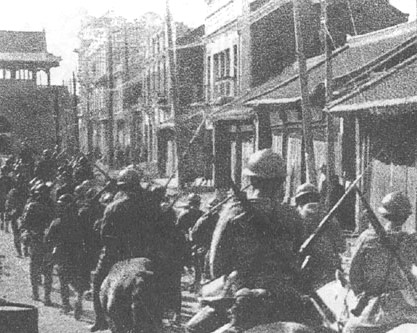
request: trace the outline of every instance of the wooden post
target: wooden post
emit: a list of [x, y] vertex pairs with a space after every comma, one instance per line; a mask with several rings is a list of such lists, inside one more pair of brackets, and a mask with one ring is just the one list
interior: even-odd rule
[[317, 184], [317, 179], [315, 161], [313, 139], [311, 120], [312, 119], [311, 112], [311, 106], [309, 96], [307, 69], [306, 60], [304, 53], [303, 35], [301, 18], [301, 4], [302, 0], [293, 0], [294, 24], [296, 47], [296, 51], [298, 60], [301, 97], [301, 101], [303, 124], [303, 134], [305, 146], [306, 161], [308, 178], [307, 181], [313, 184]]
[[113, 46], [112, 40], [111, 27], [109, 27], [108, 36], [107, 68], [108, 79], [107, 82], [108, 93], [107, 104], [107, 117], [106, 136], [108, 159], [108, 163], [109, 167], [113, 167], [114, 161], [114, 144], [113, 121], [113, 91], [114, 87], [113, 66]]
[[172, 24], [172, 16], [171, 16], [169, 0], [166, 0], [166, 22], [168, 45], [169, 75], [170, 73], [169, 98], [171, 106], [171, 116], [174, 122], [175, 136], [176, 145], [177, 165], [176, 169], [178, 174], [178, 186], [180, 189], [184, 185], [182, 165], [183, 159], [182, 153], [183, 149], [182, 149], [184, 138], [182, 138], [183, 133], [179, 127], [179, 124], [177, 120], [178, 112], [178, 103], [179, 105], [178, 96], [177, 71], [176, 65], [175, 42], [173, 37]]
[[[327, 144], [327, 172], [326, 176], [327, 184], [327, 190], [325, 204], [326, 210], [331, 210], [331, 195], [333, 188], [331, 180], [335, 172], [335, 154], [334, 150], [335, 146], [334, 139], [335, 141], [335, 132], [333, 116], [328, 112], [326, 116], [327, 124], [326, 130]], [[327, 5], [326, 0], [321, 0], [321, 20], [324, 46], [326, 58], [325, 66], [326, 72], [325, 88], [326, 90], [326, 105], [331, 102], [332, 98], [333, 84], [332, 62], [331, 58], [332, 52], [329, 43], [329, 37], [327, 31]]]
[[55, 87], [54, 88], [54, 100], [55, 126], [56, 146], [57, 144], [58, 148], [61, 148], [61, 144], [60, 127], [60, 119], [59, 100], [59, 87], [57, 86]]
[[77, 88], [77, 83], [76, 79], [75, 72], [73, 72], [73, 113], [74, 121], [73, 125], [75, 130], [71, 133], [74, 133], [75, 141], [75, 148], [77, 151], [80, 147], [79, 138], [79, 134], [78, 115], [78, 107]]

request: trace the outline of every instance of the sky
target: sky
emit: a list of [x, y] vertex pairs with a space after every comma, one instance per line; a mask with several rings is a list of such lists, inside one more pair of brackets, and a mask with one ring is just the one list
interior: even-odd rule
[[[77, 70], [77, 55], [73, 52], [78, 46], [78, 40], [77, 36], [80, 26], [80, 19], [85, 15], [100, 16], [112, 10], [116, 15], [120, 15], [132, 20], [147, 12], [152, 11], [164, 16], [165, 10], [165, 0], [71, 0], [67, 1], [47, 0], [11, 0], [3, 3], [0, 15], [0, 30], [13, 30], [40, 31], [45, 29], [48, 47], [48, 51], [62, 58], [60, 67], [52, 70], [52, 84], [62, 84], [63, 80], [68, 81], [72, 76], [72, 72]], [[204, 22], [206, 10], [206, 4], [204, 0], [169, 0], [174, 20], [183, 22], [192, 27], [196, 27]], [[416, 0], [391, 0], [390, 2], [401, 10], [410, 14], [410, 18], [414, 20], [416, 16]]]

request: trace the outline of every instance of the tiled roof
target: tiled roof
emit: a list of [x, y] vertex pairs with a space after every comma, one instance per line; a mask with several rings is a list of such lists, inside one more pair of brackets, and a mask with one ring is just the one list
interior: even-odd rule
[[[365, 66], [377, 61], [379, 57], [392, 50], [400, 46], [416, 36], [417, 27], [416, 22], [410, 22], [374, 32], [364, 35], [349, 38], [348, 42], [346, 46], [333, 52], [333, 57], [332, 64], [334, 77], [339, 78], [349, 75], [354, 76], [354, 72]], [[298, 76], [298, 65], [295, 63], [281, 74], [262, 85], [253, 89], [247, 94], [241, 97], [239, 102], [247, 102], [252, 101], [261, 104], [264, 99], [269, 101], [276, 100], [279, 104], [281, 99], [286, 99], [300, 97], [300, 88]], [[311, 93], [318, 83], [325, 81], [325, 58], [323, 54], [314, 58], [308, 59], [307, 64], [309, 79], [309, 89]]]
[[53, 66], [59, 66], [60, 57], [55, 56], [47, 52], [45, 31], [38, 32], [26, 31], [8, 31], [0, 30], [0, 62], [26, 62], [47, 63]]
[[8, 31], [0, 30], [0, 53], [38, 53], [47, 52], [45, 32], [43, 31], [39, 32], [25, 31]]
[[329, 110], [332, 113], [341, 113], [362, 112], [366, 110], [366, 112], [379, 114], [385, 112], [389, 109], [394, 112], [402, 112], [414, 111], [417, 101], [417, 90], [415, 82], [417, 75], [417, 55], [414, 55], [388, 71], [374, 74], [373, 78], [367, 82], [361, 85], [350, 93], [335, 101], [330, 105]]
[[57, 63], [57, 66], [58, 65], [61, 58], [53, 55], [49, 53], [0, 53], [0, 62], [26, 62]]

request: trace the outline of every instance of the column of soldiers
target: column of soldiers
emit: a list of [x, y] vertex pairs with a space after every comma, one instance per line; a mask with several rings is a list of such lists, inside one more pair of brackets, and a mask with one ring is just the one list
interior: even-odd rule
[[[51, 297], [53, 269], [56, 265], [61, 288], [62, 303], [64, 312], [69, 312], [71, 308], [69, 301], [69, 284], [73, 285], [75, 290], [81, 295], [84, 291], [89, 289], [90, 271], [94, 270], [98, 255], [99, 242], [94, 232], [94, 223], [102, 216], [104, 209], [99, 201], [94, 199], [94, 188], [83, 198], [80, 194], [77, 198], [75, 193], [82, 193], [82, 189], [88, 187], [94, 176], [92, 168], [85, 156], [73, 157], [69, 159], [59, 158], [59, 153], [45, 149], [37, 164], [32, 150], [26, 144], [18, 156], [10, 156], [1, 168], [0, 185], [0, 207], [1, 229], [7, 232], [12, 231], [17, 258], [30, 257], [30, 281], [32, 289], [32, 299], [39, 301], [39, 286], [43, 284], [44, 292], [44, 303], [47, 307], [52, 305]], [[81, 311], [81, 303], [77, 302], [74, 315], [79, 318]]]
[[[142, 174], [131, 166], [120, 172], [116, 181], [111, 181], [101, 191], [92, 186], [94, 175], [91, 164], [85, 156], [59, 161], [57, 155], [45, 150], [40, 161], [35, 166], [32, 158], [9, 159], [1, 169], [0, 188], [1, 227], [7, 232], [10, 224], [18, 257], [30, 256], [30, 273], [33, 299], [39, 300], [38, 289], [43, 275], [44, 303], [51, 306], [52, 266], [56, 265], [60, 283], [63, 311], [67, 313], [72, 310], [69, 300], [69, 284], [78, 294], [74, 315], [79, 319], [83, 293], [92, 285], [93, 300], [96, 320], [90, 331], [106, 330], [107, 325], [99, 295], [101, 285], [114, 263], [130, 258], [145, 257], [155, 262], [159, 268], [156, 278], [159, 290], [166, 302], [160, 306], [173, 309], [178, 319], [181, 312], [181, 276], [184, 265], [194, 266], [195, 273], [194, 290], [200, 289], [200, 281], [205, 284], [200, 292], [216, 296], [205, 299], [203, 309], [186, 325], [189, 332], [210, 333], [223, 326], [222, 332], [238, 332], [266, 322], [291, 321], [317, 327], [322, 320], [305, 296], [333, 279], [334, 272], [342, 267], [340, 254], [346, 250], [336, 218], [322, 234], [308, 253], [308, 259], [301, 268], [298, 255], [300, 246], [316, 228], [325, 214], [317, 187], [311, 184], [303, 184], [296, 190], [295, 207], [283, 203], [286, 168], [283, 159], [269, 148], [253, 153], [243, 173], [249, 178], [250, 188], [246, 193], [235, 193], [227, 198], [213, 198], [205, 214], [201, 209], [201, 198], [195, 194], [188, 195], [186, 208], [177, 216], [171, 206], [164, 209], [165, 192], [160, 189], [153, 191], [142, 186]], [[384, 199], [381, 211], [396, 229], [402, 226], [411, 211], [408, 199], [398, 193]], [[376, 264], [368, 280], [361, 265], [368, 257], [363, 255], [364, 250], [358, 250], [355, 254], [350, 278], [357, 293], [363, 293], [380, 267]], [[384, 257], [389, 269], [379, 278], [385, 286], [390, 278], [391, 263]], [[407, 252], [415, 245], [414, 238], [407, 238]], [[360, 332], [354, 328], [360, 324], [352, 321], [348, 326], [350, 332]], [[225, 202], [219, 209], [213, 210], [221, 200]], [[411, 314], [405, 319], [414, 320]]]

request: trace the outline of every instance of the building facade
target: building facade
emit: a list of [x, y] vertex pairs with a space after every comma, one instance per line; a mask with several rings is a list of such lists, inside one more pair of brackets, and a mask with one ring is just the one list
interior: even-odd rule
[[60, 58], [48, 52], [45, 31], [34, 32], [18, 31], [0, 31], [0, 132], [0, 153], [10, 153], [17, 149], [22, 141], [26, 140], [39, 153], [46, 148], [52, 148], [56, 145], [62, 145], [62, 135], [59, 128], [73, 115], [70, 105], [69, 94], [65, 86], [51, 86], [51, 69], [59, 66]]
[[[204, 75], [204, 45], [202, 41], [204, 34], [204, 25], [192, 30], [179, 23], [173, 24], [173, 38], [175, 42], [175, 58], [176, 62], [175, 83], [173, 83], [173, 72], [170, 67], [167, 29], [164, 21], [155, 33], [149, 38], [146, 51], [145, 66], [142, 73], [142, 85], [143, 89], [140, 104], [142, 115], [143, 146], [142, 159], [150, 173], [159, 177], [169, 177], [178, 172], [179, 177], [183, 177], [186, 183], [199, 176], [198, 170], [202, 169], [201, 159], [202, 153], [197, 144], [189, 147], [188, 142], [191, 138], [199, 119], [202, 120], [201, 111], [197, 105], [203, 101], [204, 97], [203, 79]], [[181, 155], [184, 150], [189, 150], [189, 157], [181, 161], [181, 167], [178, 166], [178, 151]], [[175, 112], [173, 110], [173, 101], [176, 97]]]

